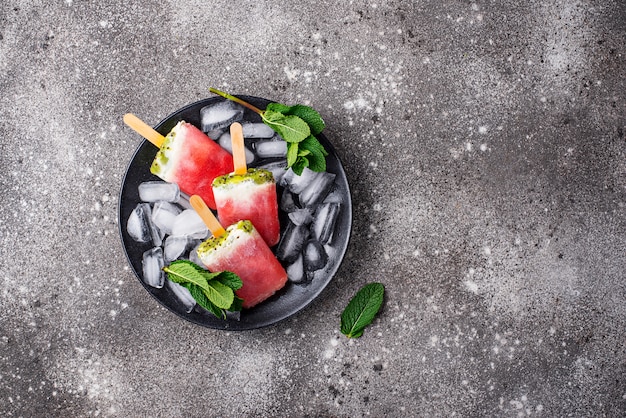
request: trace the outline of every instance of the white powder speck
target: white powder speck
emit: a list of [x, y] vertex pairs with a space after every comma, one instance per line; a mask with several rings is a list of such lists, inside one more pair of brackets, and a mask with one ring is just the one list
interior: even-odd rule
[[515, 409], [521, 409], [523, 408], [523, 404], [519, 401], [515, 400], [511, 400], [510, 403]]
[[487, 133], [488, 129], [487, 126], [481, 126], [478, 128], [478, 132], [481, 134], [483, 134]]
[[478, 286], [475, 282], [468, 280], [467, 280], [463, 282], [466, 288], [471, 292], [477, 294], [478, 292]]
[[295, 81], [300, 73], [300, 71], [296, 69], [291, 69], [288, 67], [284, 67], [284, 69], [283, 69], [289, 81]]

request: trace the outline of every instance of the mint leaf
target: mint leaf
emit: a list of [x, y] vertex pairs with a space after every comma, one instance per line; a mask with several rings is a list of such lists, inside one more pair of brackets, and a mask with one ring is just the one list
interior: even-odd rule
[[372, 322], [379, 310], [382, 304], [384, 295], [384, 286], [380, 283], [373, 282], [363, 286], [350, 301], [344, 310], [341, 315], [341, 332], [349, 338], [357, 338], [361, 336], [366, 326]]
[[272, 111], [284, 114], [288, 114], [289, 110], [290, 111], [291, 107], [280, 103], [274, 102], [270, 103], [266, 106], [266, 111]]
[[192, 283], [185, 283], [181, 285], [185, 287], [190, 291], [190, 293], [192, 296], [199, 305], [217, 317], [221, 319], [225, 319], [225, 314], [224, 310], [217, 307], [208, 299], [200, 287]]
[[326, 171], [326, 155], [328, 155], [326, 151], [319, 141], [315, 137], [311, 135], [304, 140], [298, 144], [300, 151], [307, 151], [307, 154], [303, 154], [305, 155], [308, 161], [308, 167], [312, 170], [317, 172], [321, 172]]
[[297, 116], [289, 115], [285, 115], [281, 113], [270, 110], [266, 110], [262, 116], [263, 122], [269, 126], [274, 130], [287, 142], [300, 142], [310, 135], [310, 129], [306, 122]]
[[229, 287], [221, 283], [217, 280], [212, 280], [207, 283], [207, 288], [202, 288], [203, 292], [211, 302], [219, 308], [224, 309], [228, 309], [232, 304], [234, 300], [234, 291]]
[[298, 155], [299, 148], [298, 143], [288, 143], [287, 154], [287, 165], [288, 167], [292, 167], [295, 163], [297, 159]]
[[197, 269], [202, 268], [189, 261], [183, 260], [173, 261], [169, 266], [164, 267], [163, 270], [168, 274], [168, 278], [174, 282], [180, 284], [189, 283], [193, 283], [201, 288], [206, 289], [208, 285], [208, 281], [206, 276]]
[[243, 299], [238, 297], [239, 296], [235, 296], [234, 299], [233, 303], [229, 309], [226, 310], [233, 311], [241, 311], [243, 308]]
[[199, 305], [221, 318], [225, 317], [224, 310], [241, 310], [241, 300], [235, 296], [234, 291], [242, 287], [242, 280], [234, 273], [226, 271], [220, 272], [210, 272], [190, 261], [184, 260], [177, 260], [162, 269], [168, 274], [169, 279], [184, 286], [189, 289], [192, 296]]
[[267, 105], [266, 111], [278, 112], [287, 115], [297, 116], [306, 122], [309, 127], [312, 134], [316, 135], [322, 132], [325, 127], [325, 124], [320, 114], [315, 110], [309, 106], [298, 104], [292, 106], [288, 106], [283, 104], [274, 102]]
[[214, 279], [227, 286], [233, 290], [239, 290], [243, 285], [242, 281], [237, 274], [229, 271], [223, 271]]
[[309, 125], [311, 133], [314, 135], [321, 133], [325, 127], [325, 124], [320, 114], [312, 108], [308, 106], [298, 104], [289, 108], [289, 110], [285, 112], [281, 112], [288, 115], [294, 115], [299, 117], [303, 120]]
[[302, 157], [298, 157], [296, 161], [292, 166], [292, 171], [299, 176], [301, 175], [304, 169], [304, 168], [308, 167], [309, 162], [307, 158]]

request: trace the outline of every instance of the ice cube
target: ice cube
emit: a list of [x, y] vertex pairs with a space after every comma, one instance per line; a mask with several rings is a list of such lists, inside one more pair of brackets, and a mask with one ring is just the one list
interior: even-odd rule
[[276, 183], [288, 189], [293, 179], [296, 175], [291, 168], [287, 170], [286, 170], [281, 179], [280, 183]]
[[284, 189], [281, 198], [279, 205], [280, 209], [285, 212], [289, 213], [299, 208], [298, 207], [294, 195], [286, 189]]
[[335, 189], [331, 189], [331, 190], [326, 197], [323, 202], [326, 203], [331, 203], [329, 202], [338, 203], [342, 203], [343, 201], [343, 196], [341, 192], [336, 188]]
[[305, 167], [301, 174], [302, 175], [296, 175], [291, 168], [282, 180], [287, 182], [286, 186], [294, 193], [299, 194], [309, 187], [309, 186], [316, 178], [323, 173], [313, 171], [306, 167]]
[[242, 123], [243, 134], [244, 138], [270, 138], [274, 136], [275, 132], [273, 129], [264, 123]]
[[229, 100], [225, 100], [214, 104], [203, 107], [200, 111], [201, 125], [201, 129], [206, 132], [227, 127], [234, 122], [243, 119], [244, 108], [240, 105]]
[[297, 209], [293, 211], [288, 213], [288, 216], [292, 223], [296, 225], [309, 225], [313, 219], [312, 209], [306, 208], [304, 209]]
[[170, 234], [174, 221], [176, 217], [181, 211], [179, 207], [169, 202], [161, 201], [157, 201], [154, 205], [151, 218], [153, 223], [165, 234]]
[[165, 236], [165, 232], [161, 231], [154, 223], [152, 220], [152, 209], [148, 206], [149, 211], [146, 213], [149, 214], [148, 219], [152, 240], [152, 245], [156, 247], [162, 245], [164, 236]]
[[127, 221], [127, 231], [130, 237], [135, 241], [145, 243], [151, 240], [151, 236], [149, 222], [148, 220], [150, 215], [150, 206], [146, 203], [139, 203], [131, 213]]
[[256, 167], [259, 168], [264, 169], [272, 172], [274, 179], [276, 184], [280, 184], [282, 180], [283, 175], [287, 172], [287, 165], [286, 160], [281, 160]]
[[256, 142], [255, 147], [256, 153], [259, 158], [265, 158], [286, 157], [287, 153], [287, 143], [281, 139], [280, 140], [276, 140], [260, 141]]
[[225, 131], [222, 129], [214, 129], [207, 132], [206, 133], [208, 137], [214, 140], [218, 139], [223, 133]]
[[307, 241], [304, 251], [304, 255], [303, 255], [306, 271], [311, 272], [318, 270], [325, 266], [327, 262], [328, 257], [323, 246], [318, 241], [314, 240]]
[[164, 266], [163, 250], [159, 247], [155, 247], [144, 252], [142, 260], [143, 274], [143, 281], [148, 285], [155, 288], [162, 288], [165, 280], [165, 273], [162, 269]]
[[160, 200], [170, 202], [177, 202], [180, 196], [180, 189], [176, 183], [169, 183], [161, 181], [147, 181], [139, 184], [138, 189], [140, 200], [144, 202], [155, 202]]
[[187, 288], [177, 283], [168, 280], [167, 282], [169, 287], [182, 304], [184, 307], [186, 312], [189, 313], [192, 311], [196, 304], [196, 302]]
[[287, 271], [289, 281], [296, 283], [301, 283], [305, 281], [306, 277], [304, 269], [303, 257], [301, 253], [299, 253], [295, 261], [286, 268], [286, 273]]
[[164, 259], [165, 262], [170, 262], [175, 260], [182, 256], [188, 248], [189, 240], [188, 236], [174, 236], [172, 235], [167, 237], [163, 245]]
[[309, 229], [303, 225], [298, 226], [291, 223], [289, 223], [286, 228], [276, 250], [276, 256], [278, 259], [289, 263], [293, 262], [301, 251], [305, 242], [308, 238], [309, 234]]
[[202, 243], [202, 241], [200, 241], [190, 250], [189, 255], [189, 261], [190, 261], [206, 269], [205, 265], [204, 264], [199, 257], [197, 253], [197, 251], [199, 247]]
[[189, 201], [189, 195], [185, 194], [186, 193], [181, 192], [178, 200], [176, 203], [181, 207], [184, 209], [192, 209], [192, 207]]
[[[230, 133], [226, 132], [220, 136], [218, 141], [219, 145], [227, 151], [232, 154], [232, 142]], [[249, 147], [244, 147], [245, 150], [246, 162], [248, 165], [252, 163], [255, 157], [252, 151], [247, 148]]]
[[186, 209], [177, 215], [172, 224], [171, 235], [176, 236], [188, 236], [195, 239], [202, 239], [208, 237], [208, 228], [194, 209]]
[[333, 232], [340, 208], [340, 204], [332, 202], [330, 203], [325, 203], [319, 206], [316, 210], [311, 228], [312, 236], [321, 243], [324, 244], [328, 242]]
[[323, 201], [333, 186], [336, 175], [328, 172], [319, 172], [314, 178], [300, 194], [299, 199], [300, 204], [304, 206], [313, 206]]

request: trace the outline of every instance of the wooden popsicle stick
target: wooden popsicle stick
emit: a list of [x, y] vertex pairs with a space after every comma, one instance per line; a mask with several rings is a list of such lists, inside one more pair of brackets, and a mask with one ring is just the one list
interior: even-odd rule
[[162, 135], [133, 114], [128, 113], [123, 116], [124, 122], [132, 129], [144, 138], [159, 148], [160, 148], [164, 140], [164, 136]]
[[189, 201], [194, 210], [196, 211], [210, 231], [214, 237], [218, 237], [224, 234], [225, 230], [217, 219], [213, 213], [207, 206], [203, 199], [197, 195], [192, 195]]
[[234, 173], [240, 175], [245, 174], [247, 170], [245, 151], [244, 140], [243, 136], [242, 125], [237, 122], [231, 123], [230, 130], [232, 147], [232, 151], [234, 167]]

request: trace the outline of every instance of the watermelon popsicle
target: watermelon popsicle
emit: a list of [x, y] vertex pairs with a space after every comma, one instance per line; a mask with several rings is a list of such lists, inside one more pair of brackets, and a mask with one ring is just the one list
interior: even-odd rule
[[178, 122], [170, 132], [164, 137], [156, 131], [132, 114], [127, 114], [123, 117], [125, 123], [146, 139], [156, 145], [159, 149], [151, 166], [150, 171], [165, 181], [178, 184], [180, 190], [189, 195], [196, 194], [202, 197], [208, 206], [214, 209], [216, 208], [212, 187], [212, 182], [216, 177], [232, 171], [234, 167], [232, 156], [191, 123], [183, 121]]
[[243, 300], [242, 308], [250, 308], [265, 300], [284, 287], [287, 281], [287, 273], [253, 225], [249, 220], [241, 220], [224, 229], [217, 219], [199, 196], [195, 195], [190, 198], [190, 203], [204, 221], [213, 235], [201, 244], [197, 251], [198, 257], [211, 272], [230, 271], [238, 275], [243, 282], [243, 286], [235, 292]]
[[213, 181], [213, 191], [219, 219], [223, 225], [230, 225], [242, 220], [247, 220], [251, 222], [270, 248], [278, 243], [280, 236], [280, 227], [278, 215], [278, 205], [275, 181], [270, 171], [262, 169], [247, 168], [246, 164], [242, 125], [236, 122], [230, 126], [233, 153], [234, 169], [232, 173], [219, 176]]

